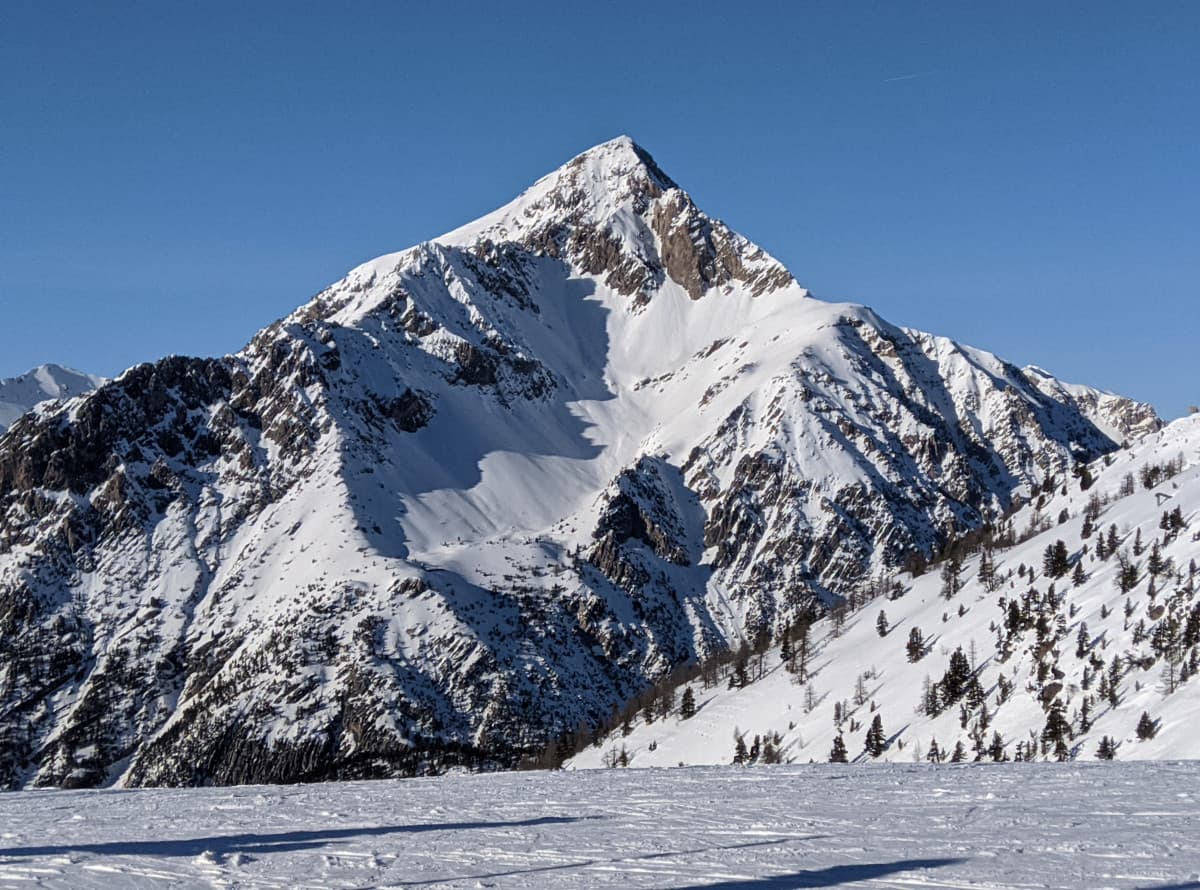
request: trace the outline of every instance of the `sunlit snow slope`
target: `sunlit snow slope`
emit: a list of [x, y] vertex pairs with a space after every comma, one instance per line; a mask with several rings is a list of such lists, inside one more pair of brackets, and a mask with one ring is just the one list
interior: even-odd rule
[[[748, 751], [755, 737], [781, 736], [777, 746], [784, 761], [826, 761], [840, 732], [850, 759], [906, 761], [928, 759], [933, 742], [949, 757], [961, 741], [968, 760], [1025, 757], [1056, 759], [1055, 745], [1043, 736], [1056, 701], [1069, 725], [1064, 741], [1067, 757], [1094, 760], [1103, 736], [1114, 740], [1116, 759], [1200, 758], [1200, 676], [1200, 596], [1200, 415], [1178, 420], [1126, 451], [1091, 465], [1092, 484], [1082, 492], [1080, 478], [1060, 479], [1053, 492], [1015, 513], [997, 532], [1010, 528], [1019, 537], [1045, 527], [1023, 543], [994, 549], [995, 580], [990, 591], [980, 579], [981, 553], [963, 560], [962, 589], [947, 599], [941, 565], [916, 579], [903, 574], [894, 579], [902, 595], [889, 594], [892, 581], [880, 584], [878, 598], [861, 598], [838, 632], [829, 618], [812, 625], [808, 676], [786, 670], [778, 646], [765, 653], [763, 678], [740, 688], [691, 682], [699, 711], [690, 720], [633, 718], [629, 733], [618, 732], [570, 761], [573, 766], [592, 767], [613, 762], [613, 752], [624, 747], [631, 766], [730, 762], [735, 752], [735, 732], [744, 735]], [[976, 671], [984, 701], [943, 703], [944, 710], [934, 715], [925, 706], [927, 685], [941, 680], [959, 646]], [[1044, 554], [1062, 540], [1072, 569], [1060, 579], [1044, 575]], [[875, 716], [880, 715], [888, 747], [877, 759], [866, 752], [866, 735]], [[907, 642], [916, 628], [926, 641], [921, 659], [910, 661]], [[1136, 731], [1143, 712], [1155, 723], [1155, 737], [1140, 740]], [[1101, 558], [1096, 543], [1115, 533], [1117, 549]], [[1125, 592], [1118, 584], [1122, 563], [1134, 569]], [[1021, 621], [1012, 620], [1012, 604], [1020, 604]], [[879, 615], [886, 618], [886, 636], [879, 635]], [[834, 705], [844, 710], [843, 719], [835, 725]], [[1115, 693], [1105, 694], [1115, 675]], [[1083, 537], [1087, 520], [1095, 529]]]
[[1159, 423], [1149, 407], [1117, 398], [1076, 387], [1070, 399], [991, 354], [888, 324], [863, 306], [816, 301], [773, 258], [700, 210], [644, 151], [623, 137], [585, 152], [491, 215], [445, 236], [362, 265], [232, 355], [217, 359], [170, 358], [133, 368], [92, 395], [17, 421], [0, 444], [0, 782], [8, 786], [225, 783], [407, 774], [454, 764], [509, 764], [565, 732], [598, 722], [664, 672], [859, 588], [875, 574], [1004, 512], [1021, 493]]

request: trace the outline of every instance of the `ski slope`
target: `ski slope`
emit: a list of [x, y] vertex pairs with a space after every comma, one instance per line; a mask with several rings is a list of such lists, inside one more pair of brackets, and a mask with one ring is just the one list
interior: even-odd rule
[[935, 766], [775, 766], [471, 775], [395, 781], [177, 790], [21, 792], [5, 795], [0, 818], [0, 888], [431, 888], [719, 888], [741, 890], [850, 886], [857, 888], [1180, 888], [1200, 886], [1200, 764], [1167, 764]]

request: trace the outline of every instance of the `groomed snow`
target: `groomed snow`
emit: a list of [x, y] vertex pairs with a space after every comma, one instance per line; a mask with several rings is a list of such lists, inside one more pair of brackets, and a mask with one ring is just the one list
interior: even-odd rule
[[478, 888], [699, 887], [751, 890], [809, 887], [1102, 888], [1200, 888], [1200, 763], [1115, 764], [920, 765], [735, 767], [473, 775], [401, 781], [171, 790], [13, 793], [5, 796], [0, 819], [0, 887]]

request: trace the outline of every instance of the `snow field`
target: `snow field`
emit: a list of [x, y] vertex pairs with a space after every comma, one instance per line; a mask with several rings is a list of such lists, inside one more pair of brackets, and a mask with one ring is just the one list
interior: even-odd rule
[[907, 888], [1177, 888], [1200, 886], [1200, 764], [1115, 764], [808, 766], [774, 766], [467, 775], [415, 780], [285, 786], [80, 792], [19, 792], [5, 795], [0, 820], [0, 888], [91, 888], [233, 887], [242, 888], [690, 888], [757, 890], [806, 887]]

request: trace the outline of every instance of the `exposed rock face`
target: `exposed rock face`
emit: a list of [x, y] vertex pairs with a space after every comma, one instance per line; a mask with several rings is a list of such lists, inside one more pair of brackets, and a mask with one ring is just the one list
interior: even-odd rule
[[1065, 383], [1053, 377], [1040, 368], [1031, 366], [1022, 370], [1027, 379], [1053, 399], [1071, 405], [1115, 441], [1132, 443], [1162, 429], [1163, 423], [1150, 404], [1138, 402], [1112, 393], [1100, 391], [1089, 387]]
[[[850, 590], [864, 578], [995, 514], [1047, 476], [1116, 447], [1089, 416], [1082, 388], [1067, 400], [991, 355], [886, 324], [866, 308], [814, 301], [773, 258], [699, 211], [642, 150], [622, 138], [582, 155], [494, 214], [439, 239], [364, 265], [225, 359], [172, 358], [134, 368], [88, 397], [23, 416], [0, 441], [0, 783], [6, 786], [248, 782], [407, 774], [455, 764], [508, 764], [557, 735], [606, 716], [612, 707], [679, 663]], [[1106, 417], [1140, 409], [1115, 403]]]

